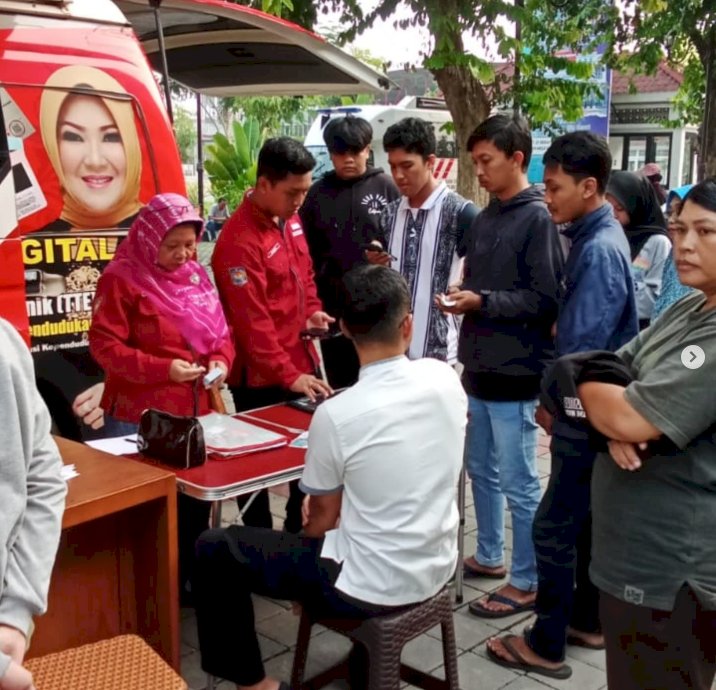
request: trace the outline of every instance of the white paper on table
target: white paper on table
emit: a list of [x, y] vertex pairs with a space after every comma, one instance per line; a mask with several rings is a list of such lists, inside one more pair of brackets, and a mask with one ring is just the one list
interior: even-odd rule
[[74, 464], [68, 464], [62, 466], [61, 471], [61, 478], [66, 481], [79, 475]]
[[122, 436], [88, 441], [84, 444], [96, 449], [116, 456], [136, 454], [138, 452], [137, 445], [137, 433]]
[[290, 447], [306, 449], [308, 445], [309, 432], [306, 430], [295, 438], [289, 445]]

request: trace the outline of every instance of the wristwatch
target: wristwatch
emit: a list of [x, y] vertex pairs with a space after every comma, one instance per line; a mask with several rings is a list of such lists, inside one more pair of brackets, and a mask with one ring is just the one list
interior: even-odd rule
[[487, 307], [489, 297], [493, 292], [490, 290], [479, 290], [479, 294], [481, 297], [481, 309], [486, 309]]

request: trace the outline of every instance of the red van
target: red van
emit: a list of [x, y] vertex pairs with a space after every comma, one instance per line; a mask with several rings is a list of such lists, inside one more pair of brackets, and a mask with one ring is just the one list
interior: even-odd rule
[[0, 0], [0, 248], [0, 315], [13, 323], [26, 338], [35, 358], [38, 386], [62, 435], [79, 439], [82, 428], [70, 409], [76, 396], [99, 384], [104, 376], [89, 356], [86, 342], [96, 281], [143, 203], [160, 190], [186, 193], [182, 168], [160, 84], [165, 67], [172, 78], [191, 89], [210, 95], [346, 93], [375, 92], [388, 85], [384, 77], [302, 28], [254, 10], [217, 0], [163, 0], [157, 10], [146, 0]]

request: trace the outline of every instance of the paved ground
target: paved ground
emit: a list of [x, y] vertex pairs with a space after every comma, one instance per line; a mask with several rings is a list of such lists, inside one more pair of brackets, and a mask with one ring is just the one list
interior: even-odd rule
[[[574, 648], [568, 650], [568, 661], [574, 672], [569, 681], [555, 681], [539, 676], [530, 676], [499, 667], [485, 657], [485, 640], [505, 630], [513, 630], [519, 634], [532, 617], [525, 613], [503, 619], [489, 620], [477, 618], [468, 613], [467, 602], [499, 587], [502, 582], [485, 579], [466, 581], [464, 603], [455, 608], [454, 622], [459, 653], [459, 669], [461, 690], [518, 690], [556, 688], [563, 690], [600, 690], [606, 686], [604, 653]], [[283, 680], [289, 680], [299, 620], [291, 611], [288, 603], [255, 597], [255, 614], [267, 672]], [[204, 690], [207, 680], [200, 667], [195, 618], [192, 609], [183, 609], [182, 614], [182, 674], [191, 690]], [[420, 669], [442, 674], [442, 653], [439, 628], [414, 640], [404, 648], [403, 660]], [[310, 648], [307, 672], [309, 676], [327, 667], [344, 656], [349, 648], [347, 641], [330, 630], [316, 631]], [[475, 548], [476, 521], [471, 492], [468, 486], [466, 516], [466, 553]], [[549, 460], [546, 437], [540, 439], [538, 466], [542, 487], [546, 486], [549, 472]], [[280, 486], [271, 497], [277, 528], [284, 513], [285, 493]], [[226, 501], [222, 513], [224, 523], [241, 522], [234, 501]], [[199, 243], [199, 259], [207, 267], [215, 243]], [[512, 538], [511, 523], [507, 514], [507, 562], [509, 566]], [[221, 690], [228, 690], [234, 687], [232, 683], [222, 682], [216, 685]], [[330, 689], [347, 688], [347, 684], [333, 684]], [[231, 635], [231, 621], [226, 621], [226, 632]], [[229, 410], [233, 409], [231, 400], [226, 399]]]
[[[546, 678], [526, 675], [496, 666], [485, 658], [485, 641], [503, 630], [521, 631], [532, 618], [526, 614], [490, 621], [472, 616], [467, 610], [467, 602], [500, 586], [501, 582], [479, 579], [467, 581], [465, 589], [465, 602], [455, 609], [454, 621], [459, 652], [459, 671], [462, 690], [517, 690], [555, 688], [563, 690], [599, 690], [606, 687], [604, 653], [574, 648], [568, 650], [568, 662], [575, 672], [569, 681], [555, 681]], [[296, 641], [298, 618], [291, 611], [288, 603], [255, 597], [256, 618], [267, 672], [288, 681]], [[204, 690], [207, 678], [200, 668], [200, 656], [197, 650], [195, 616], [190, 608], [182, 611], [182, 674], [191, 690]], [[442, 672], [442, 654], [439, 629], [436, 628], [407, 645], [402, 656], [405, 662], [427, 671]], [[346, 655], [349, 645], [343, 637], [326, 630], [315, 633], [309, 653], [308, 675], [321, 670]], [[476, 524], [469, 488], [466, 515], [466, 550], [474, 549]], [[549, 463], [545, 438], [540, 441], [539, 471], [543, 487], [548, 479]], [[228, 501], [224, 507], [223, 515], [226, 525], [239, 520], [234, 501]], [[272, 495], [272, 508], [277, 519], [283, 515], [284, 498], [280, 490]], [[507, 557], [509, 564], [511, 537], [508, 514]], [[216, 685], [222, 690], [235, 687], [226, 681]], [[347, 684], [333, 684], [331, 688], [347, 688]], [[227, 634], [231, 634], [231, 623], [227, 621]]]

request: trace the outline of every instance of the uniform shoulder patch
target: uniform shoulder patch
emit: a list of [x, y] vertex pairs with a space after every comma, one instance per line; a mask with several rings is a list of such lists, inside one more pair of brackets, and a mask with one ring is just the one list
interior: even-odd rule
[[248, 283], [248, 278], [247, 273], [245, 267], [233, 267], [228, 269], [231, 282], [238, 287], [242, 287]]

